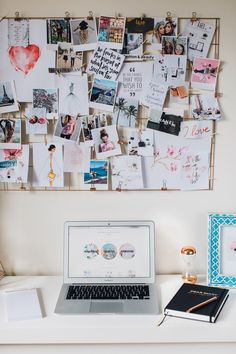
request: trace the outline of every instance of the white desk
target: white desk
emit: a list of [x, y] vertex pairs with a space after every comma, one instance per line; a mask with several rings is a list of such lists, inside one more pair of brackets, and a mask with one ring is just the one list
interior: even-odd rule
[[[105, 349], [114, 354], [123, 353], [157, 353], [159, 348], [159, 353], [189, 353], [194, 354], [200, 351], [217, 354], [224, 350], [227, 354], [236, 353], [236, 291], [231, 290], [229, 298], [216, 323], [212, 324], [176, 318], [167, 318], [161, 327], [155, 326], [162, 316], [118, 315], [77, 315], [71, 316], [54, 314], [54, 309], [62, 282], [62, 277], [46, 276], [17, 276], [4, 278], [0, 283], [0, 352], [5, 354], [12, 353], [78, 353], [78, 348], [80, 353], [104, 353]], [[38, 287], [45, 314], [44, 319], [12, 322], [7, 322], [3, 297], [3, 291], [8, 290], [18, 289]], [[181, 279], [179, 275], [157, 276], [157, 284], [161, 310], [181, 285]]]

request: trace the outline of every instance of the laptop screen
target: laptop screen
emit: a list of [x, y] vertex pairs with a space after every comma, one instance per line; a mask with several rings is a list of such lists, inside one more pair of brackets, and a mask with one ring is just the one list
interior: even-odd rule
[[146, 278], [150, 277], [150, 229], [148, 225], [128, 226], [127, 225], [101, 226], [96, 225], [94, 226], [70, 226], [68, 232], [68, 278]]

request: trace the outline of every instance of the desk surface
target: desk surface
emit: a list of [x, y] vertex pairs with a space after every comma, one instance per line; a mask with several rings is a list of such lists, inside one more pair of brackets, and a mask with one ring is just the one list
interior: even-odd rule
[[[59, 343], [70, 344], [115, 343], [199, 343], [236, 342], [235, 330], [236, 322], [236, 290], [231, 290], [229, 298], [218, 319], [215, 324], [170, 317], [167, 317], [162, 326], [156, 327], [163, 315], [67, 315], [60, 315], [54, 314], [54, 310], [57, 299], [62, 283], [62, 278], [55, 276], [14, 276], [6, 277], [0, 282], [0, 344], [48, 344]], [[33, 288], [39, 288], [40, 299], [44, 314], [44, 319], [9, 322], [7, 321], [3, 292], [9, 290]], [[179, 275], [171, 275], [165, 276], [157, 276], [157, 284], [160, 308], [163, 309], [182, 283]]]

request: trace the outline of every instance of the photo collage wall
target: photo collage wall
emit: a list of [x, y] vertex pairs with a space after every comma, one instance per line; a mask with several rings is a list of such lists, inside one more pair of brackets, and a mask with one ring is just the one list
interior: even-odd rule
[[5, 19], [0, 22], [0, 31], [2, 42], [0, 50], [0, 184], [5, 187], [12, 185], [30, 190], [44, 188], [59, 190], [67, 187], [72, 190], [89, 190], [203, 190], [211, 188], [212, 146], [216, 121], [223, 119], [217, 96], [217, 80], [221, 61], [211, 51], [216, 29], [215, 21], [186, 18], [180, 32], [178, 19], [173, 17], [136, 18], [128, 17], [101, 16], [97, 18], [90, 17], [41, 19]]

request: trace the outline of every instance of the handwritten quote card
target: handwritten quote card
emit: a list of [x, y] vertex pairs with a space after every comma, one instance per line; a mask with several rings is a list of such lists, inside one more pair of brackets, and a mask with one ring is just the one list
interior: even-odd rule
[[154, 81], [150, 81], [148, 84], [144, 94], [142, 98], [141, 99], [142, 104], [157, 110], [162, 111], [162, 110], [166, 96], [168, 90], [168, 86], [161, 84], [158, 83]]
[[114, 50], [98, 45], [88, 65], [87, 72], [94, 75], [99, 78], [103, 78], [112, 80], [116, 80], [117, 77], [121, 69], [125, 56], [116, 52]]

